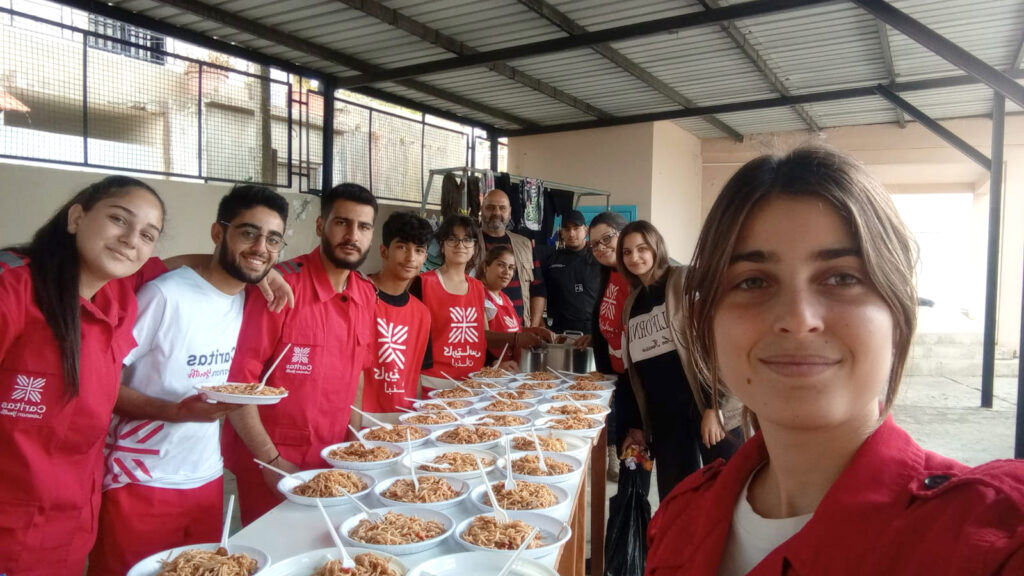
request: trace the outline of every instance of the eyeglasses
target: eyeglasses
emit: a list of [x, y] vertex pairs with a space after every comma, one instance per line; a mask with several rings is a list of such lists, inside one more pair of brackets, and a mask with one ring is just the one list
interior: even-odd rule
[[278, 253], [288, 245], [277, 232], [262, 233], [259, 228], [249, 224], [243, 224], [233, 225], [223, 221], [217, 222], [228, 229], [235, 229], [240, 241], [243, 245], [252, 245], [257, 243], [260, 238], [264, 238], [266, 247], [269, 252]]
[[445, 239], [446, 245], [450, 247], [456, 247], [460, 244], [466, 247], [473, 247], [475, 244], [477, 239], [474, 237], [470, 237], [465, 237], [460, 238], [454, 237], [449, 237]]
[[616, 231], [612, 231], [614, 232], [610, 232], [601, 238], [597, 240], [590, 243], [590, 248], [595, 251], [599, 246], [606, 249], [609, 249], [615, 237], [617, 237], [619, 233]]

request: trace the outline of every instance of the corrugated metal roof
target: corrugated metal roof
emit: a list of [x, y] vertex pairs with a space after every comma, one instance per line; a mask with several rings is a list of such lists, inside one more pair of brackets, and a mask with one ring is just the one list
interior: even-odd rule
[[[804, 94], [890, 82], [878, 26], [874, 17], [850, 2], [831, 3], [736, 21], [731, 36], [720, 24], [618, 40], [610, 45], [643, 70], [700, 107], [778, 97], [781, 92], [759, 67], [770, 69], [787, 92]], [[415, 80], [431, 86], [429, 95], [392, 80], [371, 84], [380, 91], [507, 130], [523, 127], [489, 113], [494, 110], [543, 126], [598, 120], [601, 111], [615, 117], [679, 110], [678, 102], [588, 47], [584, 47], [515, 59], [507, 63], [547, 85], [536, 86], [531, 78], [521, 83], [479, 66], [418, 76]], [[454, 58], [453, 53], [336, 0], [201, 0], [205, 4], [385, 70]], [[378, 0], [402, 15], [482, 52], [567, 37], [561, 28], [517, 0]], [[1003, 69], [1014, 59], [1024, 30], [1024, 3], [1019, 0], [889, 0], [895, 6], [993, 66]], [[250, 25], [229, 26], [155, 0], [114, 0], [111, 5], [216, 38], [341, 78], [364, 72], [257, 36]], [[696, 0], [547, 0], [549, 4], [583, 28], [594, 31], [703, 11], [705, 6]], [[979, 84], [961, 88], [905, 93], [904, 97], [937, 119], [991, 113], [991, 89]], [[897, 82], [964, 75], [961, 71], [892, 28], [886, 28]], [[805, 112], [821, 127], [896, 121], [895, 108], [882, 98], [869, 97], [804, 105]], [[808, 128], [808, 124], [790, 107], [726, 114], [718, 118], [741, 134]], [[697, 117], [674, 122], [702, 138], [721, 137], [722, 130]], [[551, 87], [563, 92], [558, 98], [580, 100], [576, 108], [553, 97]], [[585, 113], [588, 105], [600, 109], [592, 114]], [[752, 56], [736, 45], [744, 42]], [[741, 3], [721, 0], [722, 6]]]

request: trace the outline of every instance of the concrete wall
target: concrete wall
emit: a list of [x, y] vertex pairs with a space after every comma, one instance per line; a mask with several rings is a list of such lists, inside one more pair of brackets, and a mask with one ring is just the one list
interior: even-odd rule
[[652, 212], [651, 221], [663, 235], [672, 257], [681, 262], [689, 262], [696, 244], [702, 220], [701, 203], [701, 143], [699, 139], [670, 122], [658, 122], [653, 125], [654, 138], [651, 195]]

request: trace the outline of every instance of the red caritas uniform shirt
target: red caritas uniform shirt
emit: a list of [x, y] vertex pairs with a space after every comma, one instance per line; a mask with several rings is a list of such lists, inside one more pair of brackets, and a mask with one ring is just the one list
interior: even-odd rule
[[436, 269], [421, 275], [423, 303], [427, 305], [431, 315], [431, 342], [433, 367], [422, 372], [426, 375], [439, 378], [445, 378], [444, 374], [456, 379], [462, 379], [484, 366], [486, 350], [484, 300], [486, 290], [479, 280], [467, 276], [468, 289], [465, 295], [450, 294], [444, 287]]
[[[493, 332], [510, 333], [517, 333], [522, 329], [519, 317], [512, 302], [504, 292], [498, 292], [497, 296], [485, 290], [486, 303], [485, 308], [492, 308], [495, 312], [494, 316], [488, 320], [488, 330]], [[497, 358], [502, 355], [503, 346], [489, 349], [493, 356]], [[505, 358], [512, 358], [510, 351], [506, 351]]]
[[[1024, 461], [1002, 460], [972, 468], [921, 448], [889, 418], [864, 442], [826, 495], [804, 528], [769, 554], [748, 574], [752, 576], [935, 575], [1024, 575]], [[753, 472], [768, 460], [762, 435], [758, 434], [744, 444], [727, 464], [721, 459], [693, 474], [680, 483], [661, 504], [648, 529], [647, 575], [716, 576], [727, 540], [736, 501]]]
[[384, 413], [397, 412], [398, 407], [411, 408], [413, 402], [405, 399], [416, 396], [420, 371], [428, 341], [431, 320], [429, 312], [424, 304], [407, 292], [394, 296], [378, 291], [376, 302], [376, 331], [370, 365], [364, 372], [363, 383], [363, 410], [372, 413]]
[[137, 314], [135, 291], [146, 281], [167, 270], [160, 259], [152, 258], [133, 276], [108, 282], [90, 300], [80, 299], [81, 343], [79, 361], [79, 394], [70, 400], [65, 396], [62, 363], [57, 343], [33, 297], [33, 285], [27, 261], [9, 252], [0, 252], [0, 458], [4, 465], [0, 477], [0, 573], [13, 576], [71, 574], [82, 574], [90, 548], [95, 540], [103, 471], [103, 447], [119, 386], [122, 360], [136, 344], [132, 332]]
[[[271, 312], [255, 286], [250, 287], [237, 346], [229, 374], [229, 382], [256, 383], [289, 343], [291, 347], [269, 378], [267, 385], [288, 389], [288, 397], [277, 404], [258, 406], [263, 425], [282, 457], [303, 469], [324, 467], [319, 454], [324, 446], [343, 441], [347, 431], [350, 412], [358, 387], [358, 376], [369, 360], [368, 349], [372, 336], [375, 298], [373, 285], [358, 272], [350, 273], [345, 290], [336, 294], [326, 272], [318, 249], [277, 266], [295, 294], [295, 306], [277, 313]], [[247, 523], [273, 507], [281, 497], [267, 488], [251, 453], [229, 423], [223, 428], [222, 447], [226, 467], [238, 476], [243, 522]]]
[[599, 307], [599, 330], [608, 344], [611, 366], [616, 373], [622, 374], [626, 372], [622, 356], [623, 336], [625, 329], [622, 317], [624, 306], [630, 290], [629, 283], [623, 275], [614, 270], [610, 272], [608, 282]]

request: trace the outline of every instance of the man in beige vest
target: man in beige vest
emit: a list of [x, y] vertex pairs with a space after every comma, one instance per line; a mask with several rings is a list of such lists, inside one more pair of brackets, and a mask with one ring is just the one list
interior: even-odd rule
[[511, 219], [511, 207], [507, 194], [500, 190], [491, 190], [486, 195], [481, 206], [480, 243], [484, 253], [493, 246], [502, 244], [511, 245], [516, 261], [516, 273], [507, 287], [503, 290], [512, 302], [527, 327], [541, 327], [546, 297], [543, 281], [534, 256], [532, 241], [520, 235], [506, 231]]

